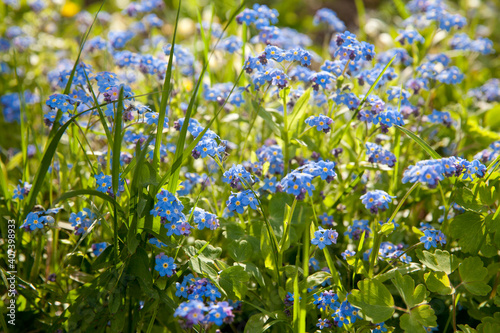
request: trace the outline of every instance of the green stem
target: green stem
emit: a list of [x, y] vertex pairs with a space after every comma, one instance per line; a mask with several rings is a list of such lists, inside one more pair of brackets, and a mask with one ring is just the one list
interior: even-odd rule
[[289, 146], [288, 128], [287, 109], [287, 105], [286, 98], [287, 92], [284, 88], [284, 90], [282, 90], [283, 96], [282, 98], [283, 102], [283, 110], [284, 128], [283, 133], [284, 145], [283, 149], [284, 153], [284, 175], [288, 174], [289, 170]]
[[372, 248], [372, 251], [370, 255], [369, 270], [369, 277], [373, 279], [374, 264], [375, 266], [376, 259], [378, 256], [379, 248], [380, 250], [381, 240], [382, 236], [379, 234], [378, 229], [378, 224], [377, 220], [375, 220], [373, 230], [374, 228], [374, 244]]
[[[306, 280], [309, 274], [309, 258], [310, 252], [309, 254], [310, 246], [310, 227], [311, 223], [310, 221], [306, 223], [306, 228], [304, 233], [303, 248], [303, 267], [304, 281]], [[306, 310], [307, 302], [307, 284], [304, 284], [304, 289], [300, 290], [300, 294], [304, 296], [302, 300], [299, 299], [300, 304], [299, 327], [299, 332], [306, 332], [306, 320], [307, 308]], [[296, 199], [293, 203], [295, 204]]]

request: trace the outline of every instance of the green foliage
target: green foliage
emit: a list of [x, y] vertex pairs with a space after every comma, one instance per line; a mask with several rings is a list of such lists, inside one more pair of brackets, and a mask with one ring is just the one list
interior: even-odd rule
[[374, 279], [365, 279], [357, 283], [358, 289], [354, 289], [348, 297], [348, 300], [355, 306], [361, 309], [365, 318], [375, 323], [382, 322], [389, 319], [394, 313], [394, 300], [389, 290], [380, 282]]

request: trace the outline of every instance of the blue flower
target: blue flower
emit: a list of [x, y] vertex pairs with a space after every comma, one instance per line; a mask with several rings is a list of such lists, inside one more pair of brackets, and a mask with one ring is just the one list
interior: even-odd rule
[[174, 258], [166, 256], [163, 252], [161, 253], [155, 257], [155, 264], [156, 262], [155, 270], [159, 272], [160, 276], [165, 276], [169, 277], [173, 275], [176, 268], [176, 264], [174, 262]]
[[396, 156], [392, 153], [390, 151], [386, 150], [379, 145], [373, 143], [367, 142], [365, 146], [367, 150], [366, 153], [369, 162], [374, 163], [379, 163], [387, 165], [390, 167], [394, 166], [396, 162]]
[[464, 74], [455, 66], [452, 66], [452, 67], [445, 69], [439, 73], [436, 77], [436, 80], [447, 84], [456, 84], [462, 82], [464, 78]]
[[345, 261], [348, 257], [350, 257], [355, 256], [357, 252], [349, 250], [345, 250], [345, 251], [341, 253], [342, 256]]
[[372, 331], [372, 333], [381, 333], [389, 331], [388, 330], [386, 326], [385, 328], [385, 323], [383, 322], [381, 323], [375, 324], [375, 326]]
[[322, 131], [326, 133], [330, 132], [330, 126], [333, 122], [334, 121], [330, 118], [322, 114], [318, 115], [320, 116], [311, 116], [305, 120], [305, 123], [309, 125], [309, 126], [316, 127], [317, 132], [318, 131]]
[[429, 250], [432, 247], [437, 247], [437, 242], [435, 238], [436, 234], [435, 231], [428, 229], [424, 231], [424, 237], [423, 235], [420, 239], [420, 241], [424, 243], [424, 245], [425, 249]]
[[39, 216], [39, 213], [35, 212], [30, 212], [27, 216], [21, 228], [24, 228], [28, 229], [28, 228], [32, 231], [38, 229], [42, 229], [44, 226], [45, 221], [46, 223], [46, 217], [44, 216]]
[[188, 296], [188, 287], [186, 282], [183, 282], [182, 284], [178, 282], [176, 282], [176, 291], [175, 295], [178, 297], [182, 297], [187, 298]]
[[105, 249], [107, 248], [108, 244], [109, 243], [103, 242], [99, 243], [96, 243], [92, 244], [91, 248], [92, 248], [93, 253], [95, 256], [99, 256], [104, 250]]
[[330, 216], [325, 213], [323, 214], [318, 216], [321, 221], [323, 225], [332, 226], [334, 221], [333, 216]]
[[397, 38], [395, 39], [398, 41], [403, 45], [406, 43], [410, 44], [410, 45], [414, 43], [415, 42], [424, 43], [424, 38], [415, 30], [399, 30], [399, 34]]
[[275, 193], [276, 191], [276, 185], [278, 184], [276, 176], [271, 178], [265, 178], [264, 181], [264, 186], [260, 189], [265, 190], [267, 190], [272, 193]]
[[327, 89], [329, 84], [333, 83], [335, 81], [335, 77], [329, 72], [323, 71], [316, 73], [310, 75], [309, 80], [320, 86], [325, 89]]
[[[335, 231], [330, 229], [326, 230], [321, 227], [317, 227], [320, 229], [314, 232], [314, 237], [311, 241], [312, 245], [316, 245], [320, 248], [318, 249], [323, 249], [325, 246], [330, 245], [333, 243], [336, 243], [336, 240]], [[332, 240], [335, 240], [335, 242], [332, 242]]]
[[342, 32], [346, 29], [346, 27], [344, 23], [338, 18], [336, 13], [332, 10], [328, 8], [322, 8], [317, 11], [314, 17], [313, 21], [314, 25], [318, 25], [319, 23], [323, 22], [329, 25], [330, 28], [335, 31]]
[[435, 110], [433, 110], [432, 114], [427, 117], [428, 121], [432, 123], [438, 124], [442, 124], [448, 127], [452, 124], [452, 120], [449, 112], [442, 112]]

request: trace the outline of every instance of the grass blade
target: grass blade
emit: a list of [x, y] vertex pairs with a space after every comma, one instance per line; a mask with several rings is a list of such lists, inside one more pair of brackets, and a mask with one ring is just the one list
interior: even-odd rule
[[166, 109], [170, 96], [172, 89], [171, 79], [172, 73], [173, 59], [176, 37], [179, 18], [182, 1], [183, 0], [179, 0], [179, 3], [177, 11], [176, 18], [170, 52], [168, 65], [167, 66], [167, 71], [165, 77], [160, 104], [159, 116], [153, 157], [153, 168], [158, 172], [159, 168], [160, 150], [164, 124], [164, 122], [166, 115]]
[[409, 130], [405, 128], [398, 125], [395, 125], [396, 128], [407, 135], [414, 141], [424, 149], [432, 158], [436, 159], [440, 159], [442, 157], [432, 148], [423, 140], [417, 135]]
[[126, 215], [123, 209], [118, 202], [110, 196], [106, 194], [93, 189], [80, 189], [82, 190], [77, 190], [69, 191], [63, 194], [55, 200], [54, 199], [53, 205], [55, 205], [60, 202], [68, 199], [71, 198], [83, 195], [83, 196], [87, 195], [88, 196], [96, 196], [114, 205], [117, 209], [122, 215]]

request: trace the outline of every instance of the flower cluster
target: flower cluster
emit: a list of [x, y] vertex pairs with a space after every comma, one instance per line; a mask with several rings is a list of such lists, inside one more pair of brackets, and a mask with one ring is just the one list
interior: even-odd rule
[[390, 167], [394, 166], [396, 162], [396, 156], [392, 153], [379, 145], [369, 142], [365, 145], [367, 150], [366, 154], [368, 158], [368, 162], [375, 163], [379, 163], [384, 164]]
[[190, 234], [191, 225], [186, 221], [186, 217], [182, 211], [184, 208], [183, 204], [172, 194], [163, 188], [156, 196], [158, 200], [154, 207], [149, 213], [156, 217], [160, 217], [162, 222], [167, 230], [167, 236], [176, 235], [186, 235]]
[[219, 225], [219, 220], [218, 220], [216, 215], [208, 212], [202, 209], [197, 207], [192, 212], [193, 216], [193, 220], [199, 230], [203, 230], [205, 228], [212, 230], [218, 229]]
[[424, 235], [420, 238], [420, 242], [424, 243], [424, 247], [428, 250], [432, 247], [437, 247], [437, 244], [442, 245], [446, 244], [446, 237], [440, 230], [436, 230], [430, 226], [426, 224], [423, 225], [420, 230], [424, 232]]
[[354, 323], [359, 319], [361, 319], [358, 309], [352, 306], [346, 298], [341, 304], [338, 300], [338, 295], [331, 291], [326, 291], [319, 294], [314, 294], [315, 299], [313, 302], [317, 307], [319, 309], [327, 313], [331, 313], [332, 321], [325, 319], [319, 319], [319, 320], [316, 326], [320, 329], [334, 327], [340, 327]]
[[349, 236], [349, 238], [355, 240], [359, 240], [361, 236], [362, 233], [365, 232], [365, 237], [366, 239], [369, 235], [371, 231], [368, 220], [354, 220], [352, 226], [350, 225], [345, 233], [343, 234]]
[[224, 323], [228, 323], [232, 322], [234, 315], [232, 311], [233, 307], [227, 302], [210, 303], [207, 307], [203, 302], [195, 300], [190, 300], [190, 301], [181, 303], [174, 313], [174, 317], [179, 317], [183, 319], [183, 325], [185, 329], [189, 329], [194, 325], [201, 324], [208, 325], [212, 323], [218, 326], [222, 325]]
[[483, 161], [483, 163], [487, 163], [487, 162], [495, 160], [500, 154], [500, 141], [495, 141], [489, 145], [488, 149], [485, 149], [474, 156], [474, 158]]
[[77, 213], [71, 213], [69, 221], [74, 229], [75, 227], [75, 234], [78, 235], [86, 233], [93, 223], [97, 218], [96, 214], [95, 214], [88, 208], [83, 208], [83, 210]]
[[328, 245], [336, 244], [338, 236], [338, 234], [335, 230], [331, 229], [326, 229], [326, 230], [321, 227], [317, 228], [320, 229], [314, 232], [314, 237], [311, 241], [311, 244], [316, 245], [321, 249]]
[[247, 190], [237, 193], [232, 193], [226, 203], [228, 209], [232, 212], [236, 212], [241, 215], [244, 211], [245, 207], [249, 206], [249, 207], [257, 211], [257, 206], [258, 202], [254, 194], [251, 190]]
[[312, 127], [316, 127], [317, 132], [318, 131], [322, 131], [327, 134], [330, 130], [330, 126], [333, 122], [334, 121], [330, 118], [322, 114], [318, 115], [320, 116], [312, 116], [308, 118], [305, 120], [306, 124]]
[[238, 188], [244, 186], [251, 185], [254, 181], [252, 176], [241, 164], [235, 165], [233, 164], [231, 168], [223, 173], [223, 181], [228, 184], [230, 184], [232, 188]]
[[[112, 176], [108, 175], [106, 175], [102, 172], [98, 175], [94, 175], [94, 177], [96, 181], [96, 186], [97, 186], [96, 190], [100, 192], [110, 194], [108, 195], [114, 196], [113, 190], [112, 185], [113, 187], [112, 180]], [[124, 181], [120, 176], [118, 187], [117, 195], [118, 195], [125, 190], [124, 185]]]

